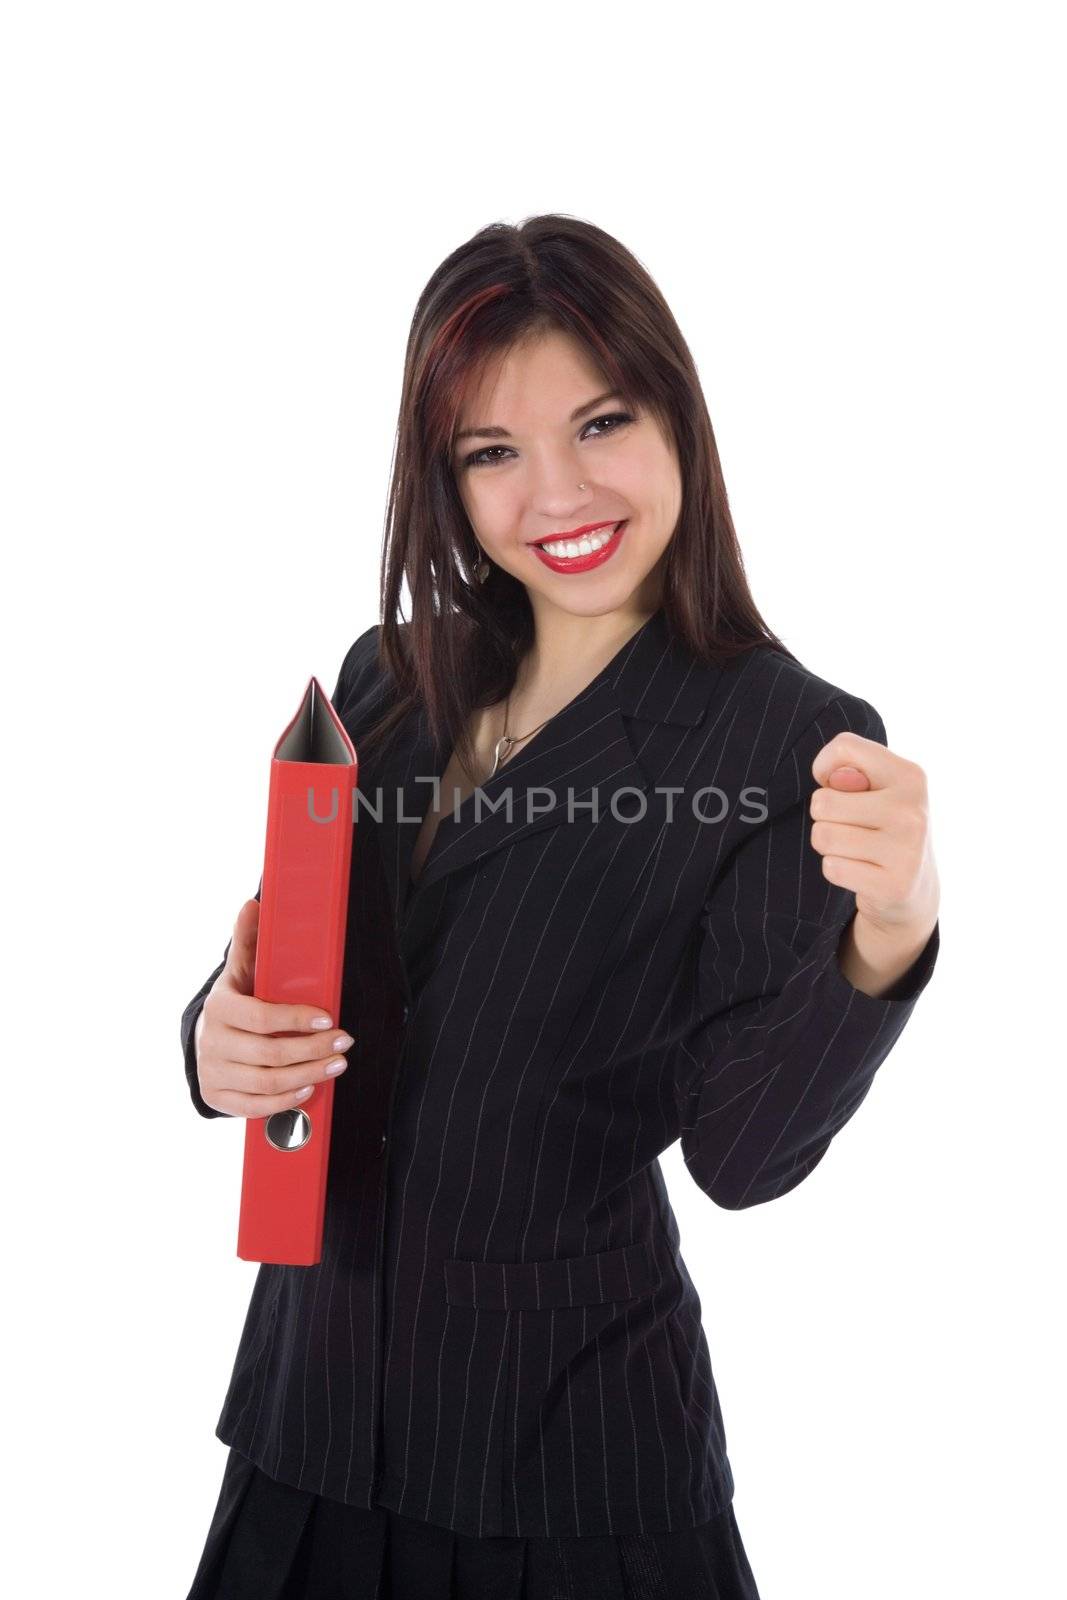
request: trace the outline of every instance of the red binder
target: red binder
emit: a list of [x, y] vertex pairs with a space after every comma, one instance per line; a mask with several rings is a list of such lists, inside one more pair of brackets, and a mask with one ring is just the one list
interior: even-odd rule
[[[311, 677], [298, 711], [277, 742], [272, 759], [254, 982], [254, 995], [267, 1001], [321, 1006], [338, 1026], [354, 825], [353, 800], [359, 766], [352, 742], [317, 678]], [[311, 1096], [297, 1107], [265, 1117], [247, 1118], [237, 1252], [245, 1260], [304, 1266], [320, 1262], [335, 1080], [317, 1083]]]

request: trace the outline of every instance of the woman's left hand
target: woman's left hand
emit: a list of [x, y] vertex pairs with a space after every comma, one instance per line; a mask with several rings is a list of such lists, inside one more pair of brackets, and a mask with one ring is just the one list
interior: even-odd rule
[[921, 950], [937, 921], [940, 892], [931, 839], [926, 775], [921, 767], [877, 742], [851, 731], [841, 731], [822, 747], [812, 765], [812, 774], [818, 786], [810, 800], [811, 845], [822, 857], [824, 877], [856, 893], [855, 937], [873, 963], [873, 951], [886, 951], [886, 967], [892, 966], [889, 951]]

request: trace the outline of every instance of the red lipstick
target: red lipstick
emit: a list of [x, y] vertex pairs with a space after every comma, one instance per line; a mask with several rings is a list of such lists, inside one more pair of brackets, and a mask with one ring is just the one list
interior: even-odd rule
[[[568, 574], [582, 573], [598, 566], [609, 560], [619, 547], [629, 519], [625, 519], [616, 524], [602, 523], [589, 525], [568, 535], [553, 536], [544, 549], [535, 543], [531, 547], [540, 561], [556, 572]], [[581, 554], [571, 557], [551, 554], [553, 547], [572, 539], [606, 528], [613, 528], [612, 536], [602, 547], [587, 554]]]

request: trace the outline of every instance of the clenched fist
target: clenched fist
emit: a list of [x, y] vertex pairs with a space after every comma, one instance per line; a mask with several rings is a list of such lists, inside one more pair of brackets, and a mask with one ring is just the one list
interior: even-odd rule
[[823, 874], [830, 882], [856, 892], [856, 911], [840, 953], [845, 976], [869, 993], [880, 993], [904, 973], [925, 945], [938, 919], [940, 891], [930, 832], [926, 776], [922, 768], [879, 743], [851, 731], [842, 731], [821, 748], [811, 768], [818, 787], [810, 799], [811, 846], [822, 855]]

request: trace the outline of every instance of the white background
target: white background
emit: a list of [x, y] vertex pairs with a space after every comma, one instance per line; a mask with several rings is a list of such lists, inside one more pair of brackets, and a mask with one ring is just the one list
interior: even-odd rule
[[927, 769], [943, 899], [937, 974], [863, 1106], [810, 1179], [781, 1201], [737, 1214], [718, 1211], [687, 1177], [677, 1145], [663, 1157], [688, 1264], [700, 1291], [737, 1485], [735, 1511], [764, 1600], [1046, 1594], [1062, 1570], [1062, 1126], [1062, 661], [1063, 425], [1062, 76], [1050, 5], [894, 5], [428, 8], [228, 3], [55, 5], [6, 8], [0, 38], [3, 521], [8, 1079], [5, 1443], [9, 1553], [34, 1552], [21, 1596], [82, 1592], [183, 1600], [199, 1558], [227, 1452], [213, 1434], [256, 1269], [234, 1255], [244, 1124], [196, 1116], [183, 1077], [177, 1024], [260, 879], [268, 755], [312, 672], [331, 688], [348, 644], [377, 618], [378, 562], [405, 339], [417, 294], [442, 257], [486, 223], [557, 210], [597, 222], [639, 255], [669, 300], [700, 367], [756, 604], [806, 666], [878, 707], [892, 747]]

